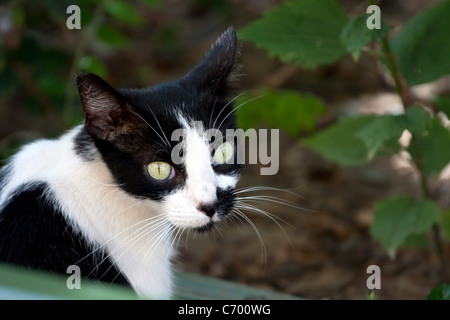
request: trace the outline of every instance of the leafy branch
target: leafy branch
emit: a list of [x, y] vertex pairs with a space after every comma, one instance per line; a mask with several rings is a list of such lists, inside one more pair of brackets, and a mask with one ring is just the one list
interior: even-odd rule
[[[262, 99], [239, 114], [243, 125], [254, 125], [259, 119], [274, 127], [291, 128], [287, 131], [298, 137], [300, 132], [308, 131], [309, 135], [301, 140], [303, 144], [319, 153], [328, 159], [341, 165], [350, 166], [366, 164], [377, 156], [397, 154], [401, 149], [409, 152], [419, 175], [424, 199], [415, 199], [409, 195], [391, 197], [374, 205], [374, 220], [370, 229], [371, 233], [392, 256], [412, 236], [432, 232], [437, 254], [441, 261], [443, 279], [449, 280], [445, 274], [447, 258], [443, 249], [444, 240], [441, 235], [441, 228], [448, 228], [442, 223], [443, 211], [432, 198], [428, 180], [440, 173], [450, 162], [450, 132], [435, 114], [442, 111], [450, 116], [450, 104], [440, 102], [449, 100], [435, 99], [434, 104], [428, 101], [418, 101], [411, 92], [410, 86], [430, 82], [450, 73], [450, 48], [441, 45], [447, 41], [446, 30], [450, 29], [450, 0], [445, 0], [415, 16], [394, 36], [390, 36], [390, 28], [381, 20], [381, 29], [369, 29], [366, 24], [368, 16], [365, 12], [350, 19], [336, 0], [311, 1], [307, 0], [294, 0], [285, 2], [240, 30], [239, 36], [268, 51], [269, 55], [302, 68], [315, 68], [321, 65], [329, 65], [338, 61], [346, 54], [351, 54], [356, 62], [364, 52], [383, 62], [394, 81], [396, 91], [403, 105], [404, 114], [360, 115], [339, 119], [328, 127], [314, 132], [315, 125], [326, 113], [318, 113], [306, 104], [287, 104], [283, 112], [277, 111], [272, 100], [272, 107], [260, 107]], [[399, 144], [399, 139], [405, 130], [409, 131], [412, 137], [407, 149]], [[308, 127], [291, 114], [295, 109], [295, 114], [310, 114]], [[253, 113], [252, 123], [245, 121], [251, 117], [245, 113]], [[291, 95], [305, 96], [294, 90]], [[271, 112], [279, 115], [271, 118]], [[444, 230], [446, 234], [450, 234], [450, 230]], [[284, 103], [275, 101], [279, 105]]]

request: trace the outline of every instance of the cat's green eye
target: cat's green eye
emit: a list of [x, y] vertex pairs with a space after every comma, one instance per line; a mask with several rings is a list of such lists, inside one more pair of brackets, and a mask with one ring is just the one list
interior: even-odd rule
[[152, 178], [159, 181], [163, 181], [168, 180], [174, 177], [175, 173], [174, 169], [169, 163], [160, 161], [156, 161], [149, 164], [147, 170], [148, 168], [148, 172]]
[[228, 162], [233, 156], [234, 152], [234, 148], [232, 144], [230, 142], [226, 141], [217, 148], [214, 153], [213, 158], [214, 163], [218, 165], [224, 164]]

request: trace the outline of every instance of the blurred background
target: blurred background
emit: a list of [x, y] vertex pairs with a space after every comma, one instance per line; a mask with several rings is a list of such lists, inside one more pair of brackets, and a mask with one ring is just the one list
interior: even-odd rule
[[[374, 294], [379, 299], [424, 299], [431, 288], [439, 284], [435, 266], [438, 262], [432, 250], [425, 248], [400, 249], [393, 260], [369, 234], [374, 202], [398, 193], [416, 194], [420, 192], [414, 172], [404, 160], [394, 157], [380, 158], [364, 166], [343, 168], [331, 163], [301, 145], [297, 140], [281, 130], [279, 174], [272, 176], [260, 176], [258, 166], [245, 166], [239, 187], [268, 186], [291, 190], [299, 195], [285, 192], [260, 192], [294, 203], [297, 207], [276, 203], [256, 204], [281, 219], [275, 221], [257, 213], [247, 213], [255, 226], [240, 220], [230, 221], [208, 234], [190, 234], [179, 243], [179, 258], [175, 265], [180, 269], [314, 299], [366, 299], [370, 291], [366, 286], [368, 266], [374, 264], [381, 267], [381, 289]], [[5, 159], [15, 152], [19, 146], [34, 139], [55, 137], [82, 121], [82, 111], [75, 83], [76, 73], [89, 71], [99, 74], [115, 87], [143, 87], [178, 78], [197, 64], [218, 36], [230, 25], [238, 30], [283, 1], [276, 0], [197, 0], [69, 1], [61, 0], [23, 1], [0, 1], [0, 158]], [[242, 76], [239, 83], [239, 91], [254, 90], [263, 87], [311, 92], [321, 98], [327, 107], [327, 112], [317, 126], [327, 126], [337, 114], [350, 113], [360, 106], [373, 111], [382, 108], [397, 108], [400, 103], [392, 83], [378, 63], [368, 55], [363, 55], [356, 64], [349, 55], [330, 66], [307, 70], [269, 58], [266, 52], [244, 41], [241, 50]], [[384, 20], [395, 28], [401, 26], [413, 16], [439, 1], [428, 0], [390, 1], [379, 1]], [[70, 4], [77, 4], [81, 10], [81, 30], [68, 30], [66, 21], [70, 15], [65, 11]], [[350, 16], [365, 12], [366, 1], [339, 0]], [[417, 92], [424, 95], [433, 90], [448, 89], [448, 81], [442, 81], [431, 86], [416, 88]]]

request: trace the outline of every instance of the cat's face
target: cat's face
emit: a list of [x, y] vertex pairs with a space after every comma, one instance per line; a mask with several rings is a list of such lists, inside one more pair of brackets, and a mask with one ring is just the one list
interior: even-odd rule
[[[118, 186], [131, 195], [142, 200], [157, 204], [167, 220], [176, 227], [185, 228], [206, 229], [229, 214], [233, 207], [235, 197], [233, 192], [239, 176], [240, 165], [236, 163], [236, 141], [226, 139], [225, 130], [235, 128], [232, 104], [227, 98], [230, 78], [234, 69], [237, 52], [237, 44], [235, 32], [230, 28], [222, 35], [200, 63], [184, 77], [177, 81], [142, 89], [115, 90], [99, 77], [92, 74], [79, 75], [77, 82], [81, 99], [86, 116], [85, 126], [88, 134], [87, 138], [93, 140], [97, 149], [113, 175]], [[225, 138], [218, 140], [212, 137], [211, 132], [219, 133]]]

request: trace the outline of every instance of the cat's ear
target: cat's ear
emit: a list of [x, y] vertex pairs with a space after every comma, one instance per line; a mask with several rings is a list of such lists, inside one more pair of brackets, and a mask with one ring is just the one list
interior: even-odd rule
[[226, 94], [232, 81], [235, 80], [239, 65], [237, 61], [239, 56], [239, 45], [235, 31], [231, 26], [220, 36], [198, 65], [187, 74], [181, 81], [185, 83], [185, 85], [197, 87], [198, 89], [205, 90], [210, 90], [215, 94]]
[[134, 133], [139, 127], [146, 125], [140, 118], [129, 104], [121, 97], [119, 93], [100, 77], [91, 73], [87, 73], [77, 76], [77, 84], [80, 98], [85, 114], [85, 123], [87, 131], [92, 135], [102, 140], [114, 142], [119, 136]]

